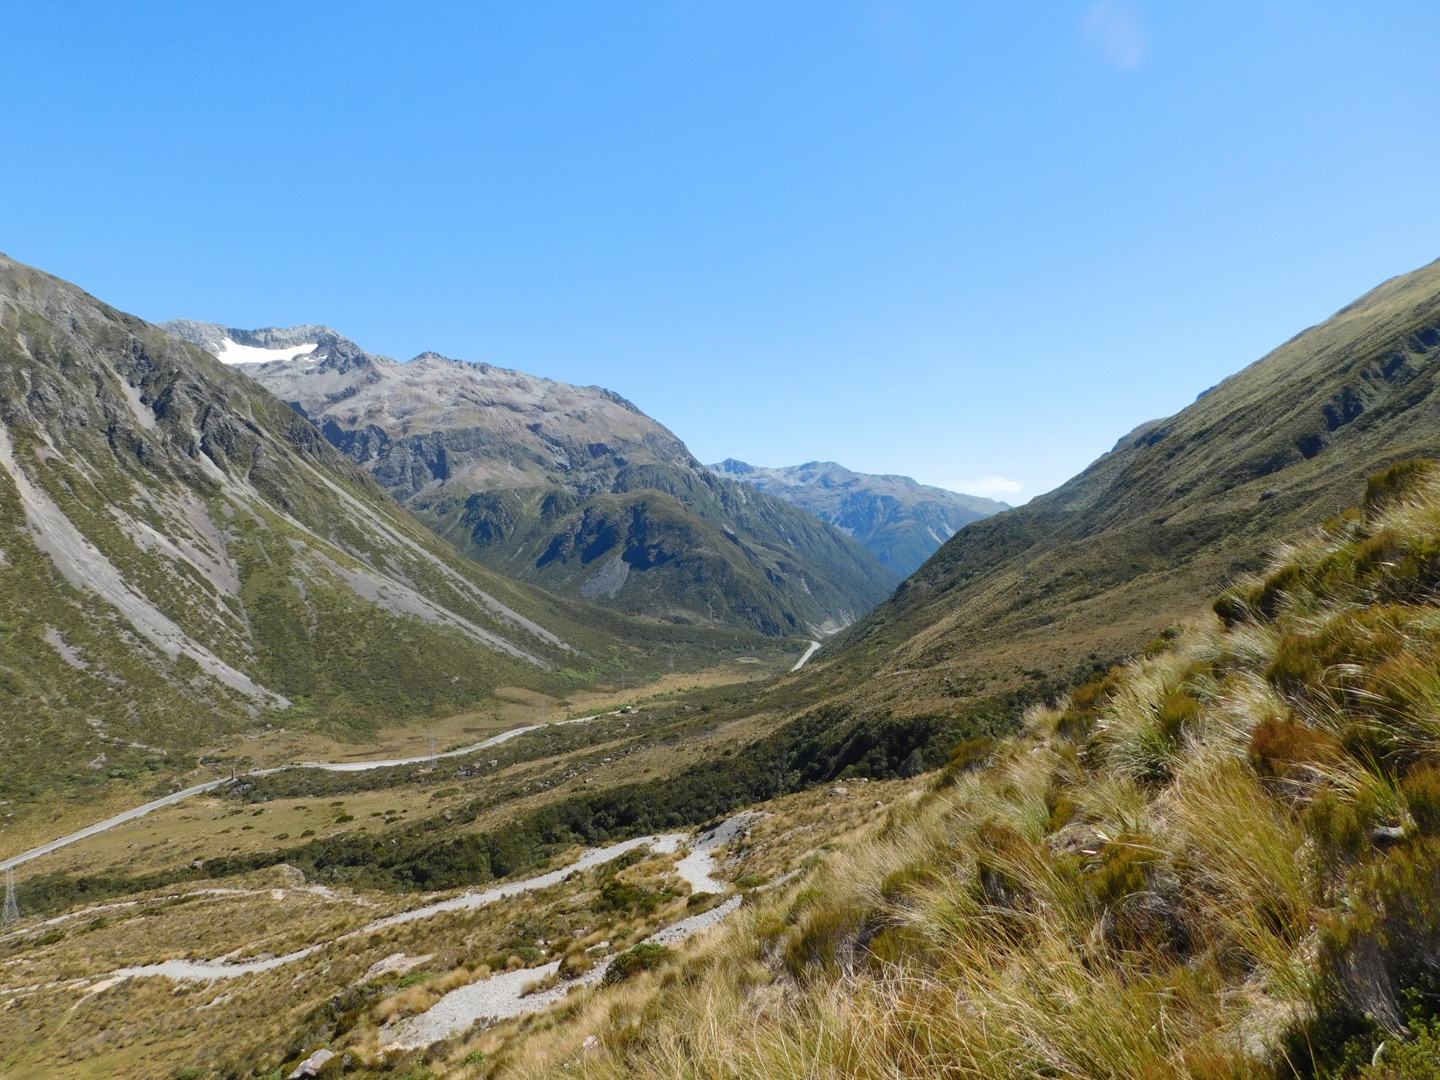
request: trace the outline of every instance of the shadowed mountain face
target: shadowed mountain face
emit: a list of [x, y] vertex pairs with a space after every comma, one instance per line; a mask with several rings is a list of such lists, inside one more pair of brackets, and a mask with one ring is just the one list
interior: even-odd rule
[[42, 790], [52, 781], [134, 773], [176, 749], [198, 745], [270, 713], [284, 725], [363, 733], [381, 722], [472, 707], [498, 685], [545, 685], [553, 670], [584, 663], [585, 633], [546, 596], [472, 564], [414, 520], [281, 401], [201, 350], [89, 296], [74, 286], [0, 256], [0, 643], [0, 762], [0, 797]]
[[906, 476], [857, 473], [833, 462], [812, 462], [799, 466], [772, 468], [754, 466], [732, 458], [710, 467], [718, 474], [736, 479], [800, 507], [852, 536], [882, 563], [903, 577], [915, 572], [958, 528], [1008, 508], [1005, 503], [921, 484]]
[[838, 664], [860, 682], [852, 700], [917, 715], [953, 710], [956, 699], [1013, 686], [1020, 671], [1072, 672], [1090, 653], [1109, 658], [1135, 650], [1165, 626], [1200, 609], [1236, 575], [1263, 568], [1266, 550], [1360, 499], [1367, 474], [1405, 457], [1440, 456], [1440, 262], [1386, 283], [1218, 385], [1177, 415], [1142, 425], [1074, 479], [1029, 503], [965, 527], [884, 603], [817, 658], [821, 665], [811, 677], [839, 685]]
[[167, 328], [230, 361], [311, 419], [333, 443], [425, 522], [478, 561], [515, 578], [616, 609], [680, 623], [735, 625], [773, 634], [825, 634], [844, 625], [888, 595], [899, 578], [842, 533], [781, 500], [712, 474], [693, 458], [680, 440], [619, 395], [598, 387], [578, 387], [483, 364], [470, 364], [427, 353], [405, 364], [367, 353], [322, 326], [243, 332], [207, 324], [171, 323]]

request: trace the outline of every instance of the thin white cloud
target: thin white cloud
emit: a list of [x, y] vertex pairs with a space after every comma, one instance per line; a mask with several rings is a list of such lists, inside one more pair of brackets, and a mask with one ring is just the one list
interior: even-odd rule
[[988, 495], [1017, 493], [1023, 489], [1024, 483], [999, 476], [988, 476], [961, 489], [967, 491], [972, 491], [977, 494]]
[[1144, 61], [1147, 50], [1147, 42], [1141, 26], [1132, 8], [1121, 0], [1099, 0], [1088, 8], [1083, 21], [1083, 30], [1087, 39], [1106, 63], [1121, 70], [1131, 70]]

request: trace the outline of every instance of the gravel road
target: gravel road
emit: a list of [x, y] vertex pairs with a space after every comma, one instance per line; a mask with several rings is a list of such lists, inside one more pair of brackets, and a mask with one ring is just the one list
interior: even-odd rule
[[[230, 781], [218, 779], [196, 785], [152, 801], [0, 862], [0, 873], [79, 841], [99, 834], [195, 795], [211, 791]], [[432, 760], [462, 756], [499, 745], [521, 735], [540, 729], [547, 725], [528, 725], [512, 729], [467, 747], [434, 755], [353, 762], [301, 762], [248, 772], [237, 778], [267, 776], [294, 769], [311, 769], [335, 772], [359, 772], [382, 768], [424, 763]], [[597, 719], [598, 714], [557, 722], [556, 726], [582, 723]]]

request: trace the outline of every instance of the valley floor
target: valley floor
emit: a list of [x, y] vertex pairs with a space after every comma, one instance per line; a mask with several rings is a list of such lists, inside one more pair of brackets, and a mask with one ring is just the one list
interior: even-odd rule
[[[475, 1039], [508, 1042], [527, 1016], [614, 994], [613, 989], [740, 910], [742, 905], [810, 870], [821, 849], [904, 796], [907, 783], [873, 783], [848, 791], [808, 793], [745, 812], [701, 833], [642, 837], [561, 857], [547, 873], [415, 903], [401, 897], [318, 886], [283, 865], [218, 887], [183, 888], [83, 907], [0, 936], [0, 1073], [8, 1077], [161, 1076], [183, 1074], [264, 1075], [326, 1044], [357, 1060], [397, 1063], [418, 1054], [460, 1061], [476, 1054]], [[330, 999], [351, 1003], [339, 1024], [323, 1003]]]

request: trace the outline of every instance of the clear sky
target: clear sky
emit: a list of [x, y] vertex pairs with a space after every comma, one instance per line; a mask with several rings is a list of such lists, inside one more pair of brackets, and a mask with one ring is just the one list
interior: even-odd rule
[[673, 429], [705, 461], [731, 456], [770, 466], [824, 458], [1018, 502], [1064, 481], [1143, 420], [1177, 411], [1199, 392], [1386, 278], [1440, 256], [1440, 9], [1432, 0], [1375, 3], [1082, 0], [989, 3], [699, 2], [655, 3], [124, 3], [0, 0], [0, 248], [153, 321], [185, 316], [245, 327], [325, 321], [369, 349], [404, 359], [426, 349], [616, 390]]

